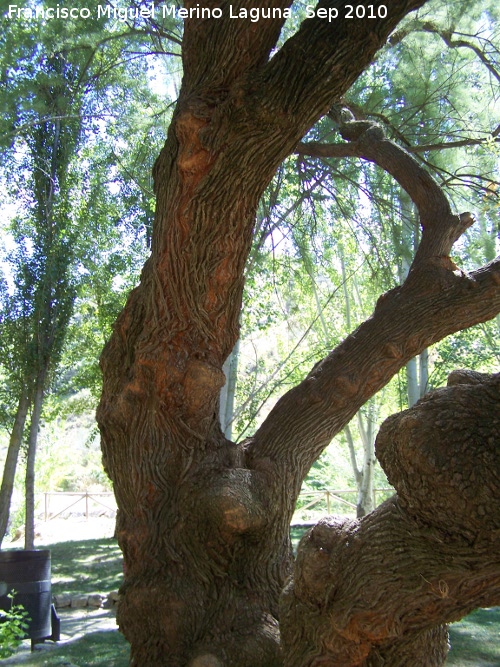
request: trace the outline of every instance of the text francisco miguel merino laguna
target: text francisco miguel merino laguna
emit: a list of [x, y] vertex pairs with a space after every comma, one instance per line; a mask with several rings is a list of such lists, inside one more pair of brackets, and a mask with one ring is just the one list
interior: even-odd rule
[[[226, 9], [202, 7], [198, 3], [195, 7], [185, 8], [165, 4], [157, 6], [152, 2], [148, 5], [140, 8], [132, 7], [115, 7], [99, 4], [93, 8], [78, 7], [63, 7], [59, 5], [47, 7], [38, 5], [32, 9], [28, 6], [13, 4], [8, 4], [8, 10], [3, 16], [8, 19], [22, 19], [26, 20], [37, 19], [45, 20], [54, 19], [87, 19], [93, 17], [104, 17], [121, 21], [125, 21], [140, 18], [174, 18], [185, 19], [190, 18], [201, 19], [220, 18], [224, 16], [236, 19], [248, 19], [254, 23], [262, 19], [282, 18], [286, 19], [292, 17], [292, 10], [288, 8], [237, 8], [230, 5]], [[356, 5], [347, 5], [341, 10], [334, 8], [319, 8], [308, 5], [306, 9], [306, 19], [315, 17], [331, 21], [341, 17], [339, 12], [343, 12], [343, 18], [385, 18], [388, 8], [384, 5], [375, 6]]]

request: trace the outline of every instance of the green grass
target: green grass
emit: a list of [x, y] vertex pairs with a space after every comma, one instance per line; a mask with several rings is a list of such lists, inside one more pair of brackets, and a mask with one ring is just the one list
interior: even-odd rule
[[51, 549], [52, 581], [52, 594], [108, 593], [118, 589], [122, 581], [122, 554], [114, 538], [104, 539], [57, 543], [43, 548]]
[[489, 609], [480, 609], [475, 611], [458, 623], [453, 624], [450, 628], [450, 636], [451, 650], [446, 664], [455, 667], [500, 667], [500, 606]]
[[[52, 593], [108, 593], [119, 588], [122, 578], [122, 560], [121, 553], [114, 539], [99, 539], [49, 545], [52, 555]], [[127, 642], [117, 630], [88, 632], [84, 637], [49, 649], [42, 649], [32, 654], [19, 655], [16, 661], [9, 660], [8, 664], [21, 664], [27, 667], [111, 667], [124, 667], [128, 666], [129, 648]], [[481, 609], [474, 612], [460, 622], [452, 625], [450, 631], [451, 648], [446, 667], [500, 667], [500, 607], [489, 609]], [[292, 539], [295, 548], [305, 529], [301, 527], [292, 529]]]
[[5, 661], [0, 661], [1, 665], [22, 665], [26, 667], [127, 667], [129, 663], [129, 646], [125, 639], [116, 629], [112, 631], [92, 632], [77, 640], [54, 646], [49, 646], [36, 649], [34, 653], [30, 653], [26, 648], [23, 654], [19, 654]]

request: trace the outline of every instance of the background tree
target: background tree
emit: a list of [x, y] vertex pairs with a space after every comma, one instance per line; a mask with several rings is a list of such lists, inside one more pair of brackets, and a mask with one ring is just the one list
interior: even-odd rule
[[5, 529], [15, 464], [22, 438], [24, 407], [27, 402], [32, 406], [28, 444], [28, 459], [26, 475], [26, 548], [33, 548], [34, 528], [34, 462], [43, 398], [51, 365], [57, 364], [71, 312], [75, 293], [71, 274], [74, 263], [74, 237], [69, 225], [69, 194], [71, 187], [70, 157], [77, 150], [81, 126], [73, 120], [66, 122], [70, 113], [67, 107], [68, 94], [64, 84], [73, 81], [74, 73], [63, 52], [48, 57], [38, 70], [38, 101], [40, 117], [25, 138], [26, 143], [17, 149], [25, 154], [20, 167], [30, 171], [29, 188], [32, 199], [25, 201], [25, 208], [30, 210], [31, 224], [23, 225], [21, 219], [17, 218], [13, 236], [19, 250], [16, 257], [14, 299], [22, 305], [24, 348], [20, 339], [16, 341], [21, 360], [16, 372], [24, 372], [19, 382], [20, 392], [16, 422], [11, 440], [10, 452], [13, 465], [6, 466], [4, 473], [3, 533]]
[[[111, 290], [111, 282], [137, 271], [137, 255], [143, 261], [150, 232], [152, 194], [144, 184], [130, 182], [132, 160], [136, 157], [136, 173], [145, 160], [144, 145], [132, 147], [132, 141], [123, 139], [134, 129], [135, 138], [162, 132], [149, 126], [145, 108], [154, 106], [154, 97], [144, 79], [147, 63], [127, 54], [133, 39], [127, 31], [110, 41], [105, 18], [86, 22], [84, 32], [77, 21], [55, 20], [50, 26], [12, 21], [3, 36], [2, 66], [5, 108], [2, 118], [1, 135], [7, 189], [17, 208], [13, 222], [4, 221], [7, 240], [15, 250], [6, 260], [11, 285], [5, 285], [1, 336], [10, 340], [10, 355], [2, 355], [12, 402], [14, 395], [17, 402], [0, 494], [0, 543], [5, 534], [18, 458], [27, 417], [29, 421], [26, 475], [26, 548], [33, 548], [34, 529], [35, 454], [45, 394], [55, 382], [77, 295], [79, 308], [84, 294], [92, 287], [98, 304], [97, 323], [102, 339], [93, 342], [94, 390], [97, 377], [96, 356], [123, 301], [124, 290]], [[123, 206], [112, 206], [111, 188], [121, 191]], [[141, 98], [140, 121], [131, 108]], [[118, 257], [117, 247], [123, 248], [125, 234], [129, 250]], [[111, 310], [102, 304], [103, 291], [113, 304]], [[117, 166], [125, 146], [129, 152]], [[105, 122], [112, 114], [113, 122]]]

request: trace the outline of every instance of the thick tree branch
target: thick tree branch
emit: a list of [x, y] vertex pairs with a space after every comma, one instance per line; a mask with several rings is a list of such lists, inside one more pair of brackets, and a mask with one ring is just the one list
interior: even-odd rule
[[[183, 57], [184, 87], [199, 94], [203, 91], [213, 96], [218, 90], [222, 100], [227, 95], [230, 87], [238, 79], [266, 62], [272, 49], [276, 44], [284, 22], [284, 18], [268, 18], [261, 20], [257, 24], [249, 19], [231, 19], [230, 8], [233, 15], [238, 15], [240, 8], [248, 9], [248, 4], [240, 0], [234, 2], [211, 0], [202, 4], [209, 9], [220, 8], [223, 15], [219, 18], [208, 19], [190, 18], [184, 20]], [[284, 9], [292, 5], [291, 0], [260, 0], [251, 4], [254, 9]], [[192, 0], [184, 4], [187, 9], [194, 8], [199, 4]]]
[[[262, 71], [255, 82], [260, 88], [263, 99], [276, 99], [278, 104], [273, 108], [266, 108], [268, 122], [278, 122], [283, 126], [293, 126], [298, 141], [318, 118], [326, 113], [334, 101], [341, 97], [373, 59], [376, 53], [385, 43], [390, 33], [407, 14], [425, 4], [426, 0], [398, 0], [392, 3], [385, 18], [363, 19], [348, 19], [344, 5], [334, 0], [320, 0], [314, 10], [338, 11], [338, 17], [331, 21], [317, 16], [303, 21], [298, 32], [288, 40]], [[378, 1], [374, 3], [362, 2], [357, 4], [373, 7], [373, 11], [377, 16], [379, 7], [383, 3]], [[351, 58], [347, 55], [350, 51], [353, 37], [357, 46], [356, 58]]]
[[444, 623], [457, 621], [475, 608], [498, 605], [500, 600], [500, 566], [498, 537], [493, 536], [476, 549], [453, 534], [453, 524], [443, 533], [410, 518], [395, 497], [361, 520], [323, 519], [303, 539], [300, 545], [293, 580], [285, 589], [282, 599], [280, 626], [286, 667], [315, 667], [323, 664], [338, 667], [411, 667], [416, 664], [436, 667], [444, 664], [448, 648], [444, 631], [436, 656], [430, 654], [436, 647], [429, 637], [419, 651], [414, 645], [408, 653], [404, 646]]
[[378, 435], [376, 446], [377, 456], [391, 483], [397, 491], [400, 503], [412, 517], [443, 532], [449, 531], [471, 544], [500, 537], [500, 480], [498, 473], [500, 466], [500, 374], [490, 376], [478, 373], [461, 371], [451, 374], [447, 387], [430, 393], [409, 410], [392, 416], [385, 421]]
[[284, 475], [288, 470], [301, 479], [319, 454], [365, 402], [388, 382], [392, 376], [414, 356], [430, 345], [452, 333], [490, 319], [500, 312], [500, 257], [488, 265], [468, 275], [456, 270], [451, 261], [437, 257], [423, 258], [402, 287], [394, 289], [381, 297], [372, 316], [315, 367], [301, 383], [281, 398], [257, 432], [249, 446], [249, 455], [253, 461], [263, 457], [271, 460]]
[[[457, 620], [478, 606], [491, 606], [500, 603], [500, 530], [499, 441], [500, 375], [472, 379], [473, 384], [459, 384], [431, 393], [409, 410], [391, 417], [384, 423], [377, 439], [377, 456], [399, 494], [360, 521], [325, 518], [303, 538], [300, 545], [293, 580], [283, 595], [281, 625], [286, 667], [306, 667], [325, 664], [347, 667], [376, 666], [399, 667], [422, 664], [432, 667], [444, 664], [447, 649], [445, 640], [439, 643], [437, 653], [432, 656], [427, 652], [435, 643], [419, 641], [421, 633], [431, 632], [442, 624]], [[412, 643], [412, 649], [408, 654], [404, 648]]]
[[[371, 122], [353, 121], [341, 124], [341, 134], [351, 142], [340, 146], [339, 152], [360, 156], [377, 164], [392, 174], [406, 190], [417, 206], [422, 224], [422, 239], [405, 284], [380, 298], [374, 314], [326, 358], [315, 367], [304, 381], [281, 399], [256, 434], [250, 449], [252, 458], [271, 457], [281, 467], [296, 470], [298, 460], [304, 468], [304, 473], [331, 439], [350, 419], [361, 405], [385, 384], [406, 362], [431, 344], [453, 332], [492, 318], [500, 311], [500, 259], [468, 276], [461, 272], [449, 258], [453, 244], [473, 222], [471, 214], [453, 215], [446, 197], [435, 181], [406, 151], [384, 137], [380, 127]], [[304, 447], [301, 452], [287, 450], [287, 436]], [[313, 151], [322, 151], [315, 145]]]

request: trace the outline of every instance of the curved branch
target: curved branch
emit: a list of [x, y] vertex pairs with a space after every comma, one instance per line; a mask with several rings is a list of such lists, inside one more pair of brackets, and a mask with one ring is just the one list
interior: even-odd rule
[[[500, 143], [500, 138], [498, 135], [500, 131], [500, 125], [486, 138], [479, 139], [467, 138], [461, 140], [433, 143], [432, 144], [406, 145], [404, 149], [408, 154], [446, 150], [452, 148], [457, 148], [482, 145], [493, 142]], [[318, 142], [301, 143], [298, 144], [295, 152], [300, 155], [306, 155], [311, 157], [326, 158], [360, 157], [362, 156], [355, 155], [353, 150], [346, 150], [347, 144], [330, 144]]]
[[437, 215], [449, 215], [451, 211], [448, 201], [440, 187], [428, 172], [407, 151], [391, 141], [383, 137], [383, 131], [380, 126], [369, 121], [355, 121], [342, 126], [347, 128], [361, 123], [365, 130], [358, 139], [347, 144], [339, 144], [301, 143], [297, 148], [298, 153], [315, 157], [358, 157], [376, 164], [393, 176], [413, 200], [419, 211], [421, 220], [424, 221]]
[[[278, 103], [271, 106], [266, 103], [262, 115], [262, 122], [270, 126], [279, 124], [282, 133], [292, 132], [291, 137], [295, 136], [294, 144], [319, 117], [325, 114], [335, 100], [342, 96], [370, 63], [379, 49], [385, 44], [390, 33], [407, 14], [425, 4], [428, 0], [394, 0], [386, 16], [367, 20], [347, 19], [345, 8], [336, 0], [320, 0], [314, 8], [315, 16], [303, 21], [297, 33], [290, 37], [268, 63], [260, 70], [252, 81], [252, 90], [258, 89], [261, 100], [275, 99]], [[317, 14], [319, 10], [326, 12], [338, 12], [338, 16], [332, 20]], [[376, 16], [381, 2], [370, 3], [371, 10]], [[351, 57], [354, 38], [356, 45], [356, 58]], [[358, 4], [368, 6], [368, 1], [364, 0]]]
[[330, 145], [312, 144], [300, 144], [297, 150], [300, 153], [325, 157], [339, 157], [356, 156], [376, 164], [393, 176], [411, 198], [417, 207], [423, 232], [422, 239], [414, 264], [425, 258], [449, 255], [453, 244], [467, 228], [473, 224], [474, 219], [470, 213], [465, 213], [459, 216], [453, 215], [447, 198], [440, 186], [409, 152], [386, 138], [381, 127], [370, 121], [351, 121], [340, 125], [340, 134], [351, 143]]
[[380, 389], [414, 356], [430, 345], [455, 332], [493, 318], [500, 312], [500, 257], [484, 267], [467, 275], [459, 271], [449, 259], [430, 257], [420, 262], [409, 275], [403, 286], [390, 291], [380, 298], [373, 314], [325, 358], [316, 365], [305, 379], [281, 398], [256, 433], [248, 447], [250, 462], [263, 458], [273, 461], [281, 476], [291, 475], [303, 478], [312, 464], [331, 440], [350, 420], [361, 406]]

